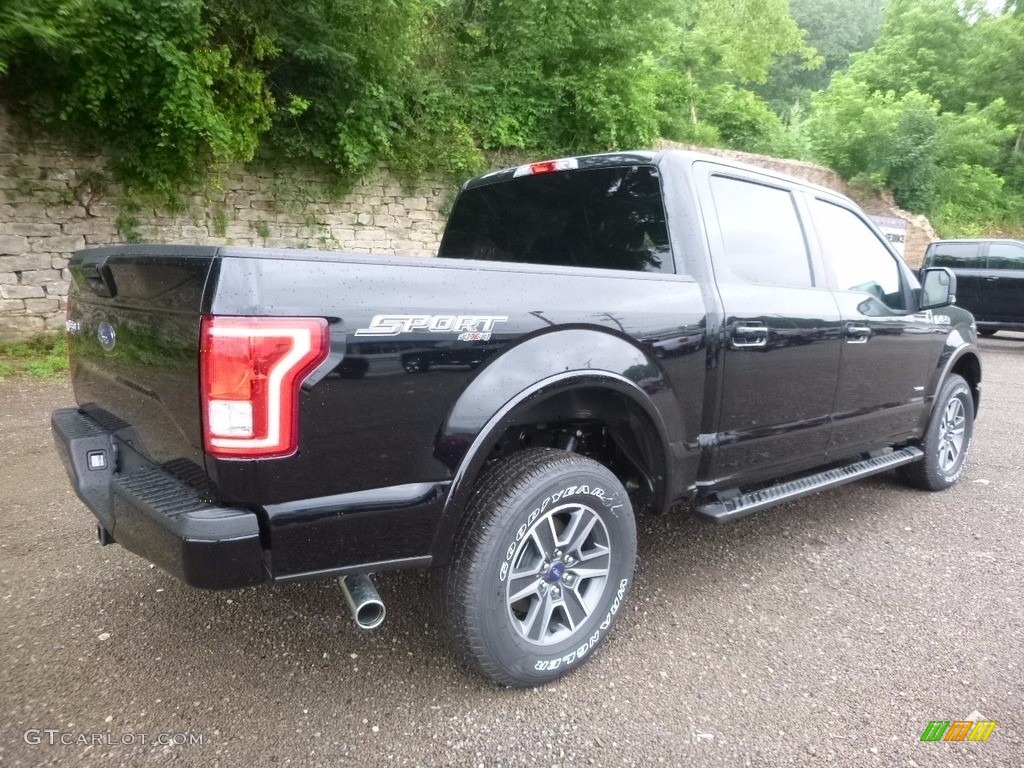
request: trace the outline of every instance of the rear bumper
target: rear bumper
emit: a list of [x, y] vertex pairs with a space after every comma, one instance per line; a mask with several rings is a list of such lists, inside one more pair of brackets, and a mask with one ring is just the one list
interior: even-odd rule
[[55, 411], [50, 419], [56, 445], [76, 493], [96, 517], [101, 528], [118, 543], [190, 585], [210, 589], [240, 588], [270, 580], [264, 561], [257, 516], [252, 511], [220, 506], [159, 466], [144, 461], [118, 435], [75, 407]]

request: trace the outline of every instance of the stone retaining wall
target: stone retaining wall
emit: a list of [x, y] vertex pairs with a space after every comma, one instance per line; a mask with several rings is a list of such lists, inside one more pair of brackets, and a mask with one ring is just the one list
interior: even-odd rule
[[442, 209], [454, 189], [439, 177], [429, 178], [411, 189], [383, 169], [341, 194], [313, 172], [298, 170], [282, 173], [234, 165], [218, 170], [208, 188], [186, 198], [182, 212], [126, 207], [120, 188], [110, 182], [103, 157], [71, 152], [61, 145], [29, 135], [25, 128], [0, 108], [0, 339], [22, 338], [63, 327], [69, 280], [67, 264], [73, 251], [82, 247], [134, 241], [334, 249], [366, 253], [395, 253], [412, 256], [435, 256], [444, 222]]
[[[444, 210], [455, 190], [438, 175], [410, 188], [383, 169], [341, 194], [312, 171], [292, 170], [282, 174], [239, 165], [217, 169], [208, 188], [186, 198], [180, 212], [126, 206], [120, 189], [110, 181], [103, 156], [71, 152], [64, 146], [33, 134], [0, 107], [0, 339], [22, 338], [63, 327], [69, 280], [67, 263], [74, 250], [88, 246], [127, 242], [172, 242], [197, 244], [316, 248], [429, 257], [436, 255], [444, 223]], [[712, 149], [716, 153], [798, 177], [849, 193], [847, 186], [835, 172], [813, 164]], [[926, 219], [899, 210], [888, 197], [859, 200], [870, 213], [908, 219], [907, 262], [918, 265], [927, 243], [936, 237]], [[509, 155], [497, 161], [504, 166], [518, 161]]]

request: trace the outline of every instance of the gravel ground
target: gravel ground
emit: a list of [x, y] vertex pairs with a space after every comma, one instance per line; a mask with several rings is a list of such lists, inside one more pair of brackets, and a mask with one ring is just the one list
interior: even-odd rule
[[[311, 583], [214, 593], [188, 589], [121, 548], [96, 545], [92, 517], [71, 491], [48, 434], [49, 411], [72, 402], [69, 385], [23, 379], [0, 382], [0, 518], [7, 533], [0, 544], [0, 765], [371, 766], [375, 765], [596, 766], [953, 765], [1024, 766], [1024, 514], [1024, 411], [1018, 395], [1024, 376], [1024, 334], [1002, 334], [982, 342], [985, 372], [983, 407], [968, 468], [956, 488], [938, 495], [909, 491], [887, 474], [718, 527], [681, 516], [640, 521], [641, 563], [627, 612], [598, 654], [579, 671], [539, 691], [500, 690], [453, 664], [430, 609], [428, 578], [416, 573], [383, 575], [378, 584], [390, 612], [382, 628], [365, 634], [354, 627], [335, 583]], [[920, 743], [919, 736], [930, 720], [989, 719], [999, 723], [987, 743]], [[202, 743], [162, 746], [163, 735]]]

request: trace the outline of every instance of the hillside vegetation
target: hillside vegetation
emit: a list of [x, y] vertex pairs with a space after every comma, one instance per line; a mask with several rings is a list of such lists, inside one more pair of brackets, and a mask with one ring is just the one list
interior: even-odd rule
[[462, 178], [485, 168], [485, 151], [511, 148], [546, 156], [649, 146], [660, 138], [821, 161], [861, 187], [890, 188], [901, 207], [931, 216], [944, 236], [1024, 231], [1024, 2], [1010, 1], [1000, 8], [971, 0], [649, 0], [314, 0], [298, 3], [267, 3], [260, 0], [6, 0], [0, 8], [0, 97], [9, 109], [68, 140], [98, 147], [111, 157], [116, 176], [132, 189], [173, 197], [182, 184], [195, 182], [217, 161], [316, 163], [343, 178], [356, 178], [382, 163], [413, 176], [430, 168]]

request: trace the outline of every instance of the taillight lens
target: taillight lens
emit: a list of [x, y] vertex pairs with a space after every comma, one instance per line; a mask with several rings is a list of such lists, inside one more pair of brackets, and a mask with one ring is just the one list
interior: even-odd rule
[[202, 321], [200, 366], [205, 450], [211, 455], [232, 458], [266, 458], [287, 456], [295, 452], [298, 442], [298, 395], [302, 380], [329, 355], [329, 335], [326, 321], [321, 318], [264, 318], [205, 316]]

